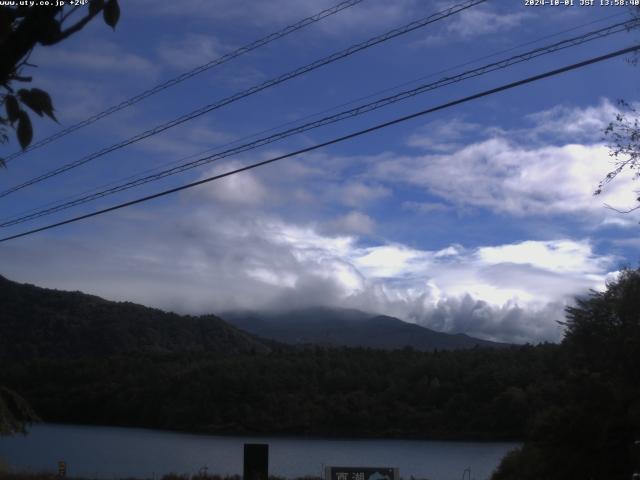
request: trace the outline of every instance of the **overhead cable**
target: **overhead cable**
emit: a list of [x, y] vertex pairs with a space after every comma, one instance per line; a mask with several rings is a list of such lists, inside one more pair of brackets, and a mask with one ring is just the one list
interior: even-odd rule
[[388, 121], [342, 136], [311, 146], [255, 163], [220, 174], [139, 198], [86, 214], [9, 236], [0, 239], [0, 243], [30, 235], [114, 211], [208, 183], [285, 159], [332, 145], [383, 129], [416, 118], [474, 100], [565, 73], [574, 70], [640, 50], [640, 44], [622, 49], [549, 71], [478, 93]]
[[545, 46], [473, 69], [404, 91], [310, 122], [207, 156], [117, 185], [24, 215], [0, 222], [0, 227], [7, 227], [45, 216], [76, 206], [170, 176], [234, 155], [258, 148], [285, 138], [376, 110], [423, 93], [509, 67], [545, 55], [592, 41], [639, 26], [640, 19], [634, 19], [626, 22], [622, 22]]
[[206, 105], [166, 123], [159, 125], [120, 142], [54, 169], [1, 192], [0, 198], [27, 187], [58, 175], [85, 164], [112, 152], [155, 135], [239, 100], [339, 60], [358, 52], [454, 15], [474, 6], [487, 1], [488, 0], [468, 0], [464, 2], [387, 32], [315, 61], [311, 63], [220, 100], [214, 103]]
[[15, 152], [4, 158], [4, 162], [8, 163], [16, 158], [50, 143], [112, 114], [129, 107], [153, 95], [195, 76], [275, 41], [292, 33], [360, 3], [365, 0], [347, 0], [337, 4], [314, 15], [303, 19], [278, 31], [250, 43], [200, 66], [194, 68], [142, 92], [122, 102], [53, 134], [39, 141], [32, 144], [26, 149]]

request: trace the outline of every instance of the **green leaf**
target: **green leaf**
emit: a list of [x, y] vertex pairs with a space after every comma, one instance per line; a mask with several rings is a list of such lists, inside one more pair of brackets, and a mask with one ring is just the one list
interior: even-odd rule
[[117, 0], [108, 0], [105, 5], [103, 11], [103, 17], [106, 24], [114, 29], [119, 21], [120, 13], [120, 8]]
[[18, 94], [21, 101], [41, 117], [44, 113], [45, 114], [56, 122], [57, 120], [53, 112], [54, 111], [51, 99], [48, 93], [43, 90], [37, 88], [33, 88], [29, 90], [25, 89], [18, 90]]
[[7, 9], [2, 8], [0, 11], [0, 38], [5, 38], [12, 31], [11, 26], [13, 19], [11, 18], [10, 11]]
[[7, 95], [5, 98], [5, 107], [8, 119], [11, 123], [15, 122], [18, 118], [19, 113], [20, 109], [18, 102], [15, 96], [11, 95]]
[[52, 45], [56, 43], [60, 40], [61, 28], [59, 22], [54, 18], [44, 17], [41, 21], [38, 30], [38, 41], [43, 45]]
[[94, 15], [96, 14], [104, 8], [104, 0], [91, 0], [90, 4], [89, 5], [89, 11], [90, 15]]
[[33, 137], [33, 132], [32, 125], [30, 119], [28, 115], [24, 110], [20, 110], [18, 123], [17, 130], [17, 134], [19, 142], [23, 150], [27, 148], [31, 142]]

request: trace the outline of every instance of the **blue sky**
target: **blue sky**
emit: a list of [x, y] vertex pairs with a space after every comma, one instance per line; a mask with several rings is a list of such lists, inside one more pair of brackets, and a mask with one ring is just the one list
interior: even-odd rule
[[[638, 68], [619, 58], [417, 119], [359, 138], [151, 202], [0, 245], [0, 273], [12, 279], [54, 288], [78, 290], [188, 313], [218, 312], [234, 308], [271, 309], [322, 305], [351, 307], [393, 315], [439, 330], [519, 342], [560, 339], [564, 306], [591, 288], [601, 288], [623, 265], [637, 265], [639, 215], [623, 215], [603, 206], [633, 207], [638, 186], [629, 175], [614, 181], [599, 198], [591, 194], [612, 165], [602, 131], [617, 112], [616, 99], [637, 100]], [[218, 151], [224, 144], [391, 88], [429, 76], [451, 75], [523, 51], [624, 20], [630, 15], [625, 7], [525, 7], [522, 3], [491, 0], [460, 14], [372, 48], [228, 106], [2, 199], [1, 216], [5, 218], [204, 151]], [[34, 86], [50, 91], [61, 125], [68, 126], [178, 74], [332, 5], [331, 1], [190, 0], [183, 2], [136, 0], [122, 4], [122, 16], [115, 33], [98, 20], [63, 44], [34, 51]], [[446, 2], [366, 0], [360, 4], [176, 86], [12, 162], [0, 175], [2, 190], [147, 129], [398, 26], [452, 5]], [[548, 70], [634, 44], [640, 37], [632, 30], [415, 97], [410, 100], [42, 219], [2, 230], [3, 236], [131, 199], [300, 148], [403, 115]], [[51, 121], [35, 119], [35, 141], [62, 128]], [[16, 141], [1, 147], [4, 155], [14, 152]], [[516, 47], [513, 51], [482, 60], [477, 59]]]

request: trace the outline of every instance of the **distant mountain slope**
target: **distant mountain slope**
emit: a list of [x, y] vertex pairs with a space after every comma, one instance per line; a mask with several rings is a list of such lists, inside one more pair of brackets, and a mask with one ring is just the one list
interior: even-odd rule
[[267, 344], [232, 326], [214, 315], [198, 316], [184, 316], [127, 302], [115, 302], [79, 292], [68, 292], [41, 288], [32, 285], [15, 283], [0, 276], [0, 359], [24, 360], [40, 358], [75, 358], [98, 357], [131, 352], [187, 352], [206, 351], [224, 354], [269, 351]]
[[331, 346], [365, 347], [387, 349], [397, 349], [409, 346], [421, 351], [465, 349], [476, 346], [497, 347], [507, 345], [474, 338], [464, 334], [449, 334], [438, 332], [388, 316], [369, 314], [358, 310], [321, 308], [310, 308], [278, 314], [264, 314], [252, 312], [228, 312], [221, 315], [229, 322], [237, 327], [262, 337], [290, 344], [317, 344]]

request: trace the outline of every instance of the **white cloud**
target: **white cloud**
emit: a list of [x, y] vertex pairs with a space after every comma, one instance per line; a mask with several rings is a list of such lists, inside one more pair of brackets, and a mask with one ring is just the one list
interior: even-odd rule
[[[609, 102], [603, 101], [598, 106], [581, 109], [558, 108], [532, 115], [528, 119], [535, 124], [530, 128], [509, 130], [486, 129], [483, 134], [491, 137], [431, 155], [409, 156], [386, 156], [375, 162], [372, 177], [388, 186], [393, 181], [424, 187], [428, 193], [460, 208], [471, 207], [487, 209], [497, 213], [523, 217], [570, 215], [591, 225], [634, 225], [638, 220], [636, 215], [625, 216], [605, 207], [607, 205], [623, 210], [636, 205], [636, 187], [631, 174], [622, 174], [598, 196], [592, 195], [598, 184], [613, 167], [607, 146], [601, 143], [577, 143], [586, 140], [588, 131], [591, 139], [601, 131], [607, 121], [613, 118], [615, 110]], [[414, 145], [434, 146], [430, 131], [421, 130], [410, 138]]]
[[[253, 172], [249, 171], [241, 174], [233, 175], [223, 178], [202, 188], [200, 193], [214, 200], [227, 204], [233, 204], [241, 206], [262, 206], [269, 202], [273, 202], [273, 193], [267, 188]], [[240, 168], [243, 164], [234, 161], [216, 165], [204, 173], [201, 178], [222, 174]]]
[[[168, 156], [175, 160], [177, 156], [187, 156], [195, 158], [221, 151], [226, 150], [225, 144], [233, 140], [233, 136], [218, 127], [206, 118], [199, 118], [164, 132], [160, 135], [155, 135], [135, 144], [134, 148], [144, 151]], [[131, 129], [139, 120], [133, 119], [128, 122], [120, 122], [116, 127], [118, 131], [124, 135], [130, 135]]]
[[428, 266], [429, 254], [422, 252], [400, 245], [383, 245], [383, 246], [367, 248], [354, 257], [354, 262], [358, 268], [367, 274], [368, 278], [388, 278], [405, 276], [414, 274], [418, 271], [425, 271]]
[[436, 212], [445, 212], [450, 211], [452, 207], [439, 202], [426, 202], [404, 201], [401, 206], [404, 210], [417, 212], [423, 214], [430, 214]]
[[[56, 240], [52, 237], [35, 237], [25, 242], [9, 244], [0, 251], [3, 274], [15, 279], [58, 288], [81, 290], [119, 300], [130, 300], [167, 309], [193, 313], [218, 312], [235, 308], [289, 308], [315, 305], [344, 306], [393, 315], [440, 330], [467, 333], [493, 339], [516, 341], [557, 340], [561, 332], [555, 321], [562, 319], [563, 308], [575, 295], [603, 285], [614, 259], [596, 254], [588, 241], [563, 239], [466, 248], [456, 244], [433, 250], [421, 250], [399, 243], [379, 242], [372, 246], [362, 246], [356, 236], [322, 234], [311, 224], [305, 225], [286, 222], [274, 215], [257, 216], [242, 209], [229, 210], [229, 204], [210, 199], [211, 192], [201, 189], [198, 208], [161, 210], [153, 213], [134, 210], [75, 236], [76, 240]], [[239, 201], [234, 188], [225, 201]]]
[[44, 52], [40, 50], [35, 51], [33, 62], [42, 66], [60, 68], [75, 68], [84, 71], [94, 71], [102, 73], [111, 73], [150, 76], [156, 75], [159, 70], [157, 65], [149, 59], [122, 49], [119, 45], [106, 41], [95, 41], [91, 42], [77, 42], [73, 49], [56, 47], [48, 49]]
[[464, 139], [468, 138], [469, 134], [482, 129], [480, 125], [471, 122], [467, 122], [459, 118], [453, 118], [445, 120], [438, 120], [431, 122], [414, 132], [408, 139], [407, 144], [412, 147], [439, 152], [445, 152], [453, 150], [461, 146], [460, 142]]
[[66, 125], [72, 123], [82, 120], [101, 111], [122, 99], [118, 93], [94, 88], [96, 87], [74, 78], [66, 79], [63, 84], [59, 81], [55, 80], [51, 77], [44, 75], [38, 78], [37, 85], [41, 88], [50, 93], [54, 107], [56, 116], [62, 125]]
[[439, 45], [447, 41], [464, 40], [474, 37], [509, 31], [521, 26], [524, 21], [531, 16], [530, 12], [523, 11], [520, 9], [516, 11], [504, 11], [483, 5], [467, 9], [455, 16], [438, 34], [431, 34], [419, 41], [413, 44], [417, 46], [424, 45], [428, 46], [435, 45]]
[[486, 264], [507, 263], [515, 263], [524, 264], [558, 273], [582, 272], [587, 264], [590, 271], [601, 271], [604, 265], [610, 262], [610, 258], [602, 257], [596, 259], [592, 257], [590, 244], [586, 242], [578, 242], [567, 240], [559, 241], [527, 241], [515, 244], [496, 247], [485, 247], [478, 250], [478, 259]]
[[[590, 194], [607, 167], [607, 149], [601, 144], [577, 145], [568, 132], [565, 144], [541, 145], [539, 137], [519, 137], [513, 130], [494, 133], [495, 137], [453, 147], [434, 155], [398, 156], [391, 154], [351, 159], [314, 154], [287, 161], [287, 169], [269, 168], [248, 172], [184, 193], [185, 202], [130, 210], [74, 231], [74, 240], [63, 241], [56, 236], [42, 236], [8, 244], [0, 250], [1, 273], [15, 279], [58, 288], [79, 289], [109, 297], [192, 313], [217, 312], [235, 308], [286, 308], [319, 305], [351, 307], [393, 315], [437, 329], [509, 341], [558, 340], [564, 308], [576, 294], [604, 286], [604, 280], [615, 273], [617, 258], [597, 253], [589, 238], [574, 239], [548, 233], [542, 239], [519, 241], [486, 240], [482, 246], [466, 247], [449, 238], [430, 248], [377, 238], [363, 242], [357, 236], [372, 233], [378, 220], [364, 207], [385, 198], [402, 204], [404, 211], [445, 212], [452, 208], [481, 208], [523, 219], [558, 216], [584, 219], [590, 226], [612, 221], [612, 212], [602, 207], [602, 200], [624, 205], [631, 185], [618, 182], [599, 199]], [[399, 184], [421, 187], [429, 193], [429, 201], [408, 200], [403, 189], [391, 190]], [[546, 128], [535, 122], [550, 122], [556, 115], [531, 116], [532, 130]], [[214, 165], [209, 174], [241, 165], [234, 161]], [[570, 109], [556, 114], [580, 121]], [[336, 219], [330, 215], [348, 205], [347, 213]], [[252, 161], [273, 155], [272, 151], [250, 157]]]
[[547, 110], [531, 114], [525, 117], [534, 124], [534, 129], [519, 130], [513, 134], [521, 135], [525, 133], [531, 138], [550, 138], [565, 142], [568, 137], [573, 144], [579, 142], [589, 144], [600, 141], [604, 135], [603, 131], [610, 122], [615, 119], [616, 115], [620, 110], [607, 99], [601, 99], [599, 104], [582, 108], [574, 108], [564, 105], [559, 105]]
[[358, 211], [350, 211], [350, 212], [333, 220], [328, 223], [327, 228], [330, 231], [346, 233], [361, 234], [365, 235], [373, 232], [375, 228], [375, 221], [367, 215]]
[[524, 20], [530, 16], [529, 13], [521, 10], [514, 12], [503, 12], [493, 11], [484, 5], [479, 7], [467, 9], [459, 15], [451, 22], [447, 25], [447, 29], [450, 34], [458, 38], [467, 38], [475, 36], [495, 33], [501, 31], [505, 31], [513, 29], [521, 25]]
[[460, 255], [464, 250], [464, 248], [460, 245], [451, 245], [447, 247], [436, 252], [434, 256], [437, 258], [452, 256]]
[[[157, 59], [157, 68], [164, 67], [182, 73], [207, 64], [236, 50], [238, 46], [227, 43], [216, 36], [206, 33], [189, 32], [180, 37], [176, 36], [166, 36], [159, 40], [154, 52]], [[265, 79], [264, 73], [258, 68], [249, 64], [239, 64], [235, 61], [227, 62], [220, 68], [215, 68], [210, 72], [215, 72], [213, 76], [208, 74], [209, 83], [218, 89], [222, 82], [234, 88], [245, 88], [253, 85]]]
[[633, 236], [635, 237], [627, 238], [621, 238], [613, 240], [613, 243], [618, 246], [624, 247], [628, 247], [639, 248], [640, 250], [640, 238]]
[[231, 50], [230, 48], [226, 47], [214, 36], [191, 33], [180, 39], [164, 40], [158, 48], [158, 55], [163, 62], [171, 67], [183, 70], [190, 69], [210, 62]]
[[[166, 2], [159, 4], [153, 0], [149, 0], [138, 3], [147, 11], [156, 14], [187, 18], [211, 22], [242, 22], [268, 28], [276, 28], [296, 22], [335, 5], [333, 0], [319, 0], [312, 2], [303, 2], [295, 0], [274, 0], [270, 2], [257, 2], [242, 0], [192, 0], [180, 3]], [[369, 0], [338, 13], [319, 23], [318, 27], [324, 32], [335, 34], [342, 34], [358, 29], [385, 28], [391, 23], [401, 21], [419, 10], [421, 4], [416, 0], [406, 0], [395, 2], [380, 0]]]
[[335, 194], [341, 202], [348, 206], [355, 207], [361, 207], [368, 204], [390, 196], [392, 193], [390, 189], [379, 185], [369, 185], [362, 182], [351, 181], [339, 186], [336, 191], [331, 194]]

